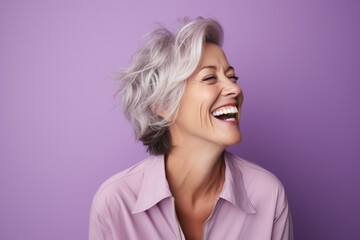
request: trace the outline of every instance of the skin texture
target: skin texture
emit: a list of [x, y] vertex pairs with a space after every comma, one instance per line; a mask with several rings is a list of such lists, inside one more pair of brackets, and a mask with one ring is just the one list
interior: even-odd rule
[[[179, 112], [174, 122], [170, 127], [171, 139], [173, 147], [166, 159], [166, 172], [171, 191], [175, 199], [175, 206], [178, 219], [186, 238], [192, 240], [202, 239], [204, 223], [208, 218], [216, 204], [217, 198], [222, 188], [224, 181], [225, 167], [222, 155], [225, 147], [241, 142], [241, 134], [239, 126], [240, 112], [243, 96], [241, 89], [236, 83], [237, 78], [234, 69], [230, 66], [222, 49], [214, 44], [207, 43], [199, 66], [188, 80], [185, 91], [180, 103]], [[215, 118], [212, 114], [215, 110], [227, 105], [236, 106], [239, 111], [234, 119], [230, 121], [226, 121]]]

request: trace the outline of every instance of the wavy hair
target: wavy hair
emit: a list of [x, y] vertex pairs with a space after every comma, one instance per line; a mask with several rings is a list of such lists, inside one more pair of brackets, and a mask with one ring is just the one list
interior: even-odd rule
[[185, 89], [186, 81], [198, 67], [204, 50], [205, 43], [209, 42], [221, 46], [223, 38], [223, 30], [220, 24], [215, 20], [210, 18], [206, 19], [200, 17], [192, 21], [186, 20], [180, 29], [177, 33], [173, 33], [164, 27], [160, 27], [149, 34], [145, 43], [135, 54], [132, 58], [128, 68], [120, 74], [118, 78], [121, 82], [119, 92], [124, 112], [125, 115], [132, 125], [135, 133], [136, 139], [141, 141], [146, 146], [149, 153], [157, 155], [164, 154], [168, 154], [172, 147], [169, 127], [173, 122], [177, 115], [179, 107], [179, 103]]

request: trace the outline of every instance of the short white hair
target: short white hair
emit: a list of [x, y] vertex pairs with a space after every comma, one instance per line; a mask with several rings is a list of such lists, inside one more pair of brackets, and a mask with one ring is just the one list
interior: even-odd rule
[[166, 154], [171, 150], [170, 134], [168, 129], [176, 117], [179, 108], [179, 104], [185, 88], [186, 80], [194, 73], [200, 62], [204, 49], [205, 43], [209, 42], [222, 47], [223, 33], [221, 25], [215, 20], [210, 18], [206, 19], [200, 17], [192, 21], [186, 20], [180, 29], [177, 33], [173, 33], [163, 27], [157, 29], [150, 33], [148, 39], [132, 58], [128, 68], [120, 74], [119, 79], [121, 83], [119, 91], [121, 95], [124, 114], [133, 126], [137, 140], [141, 140], [149, 152], [156, 155], [162, 154]]

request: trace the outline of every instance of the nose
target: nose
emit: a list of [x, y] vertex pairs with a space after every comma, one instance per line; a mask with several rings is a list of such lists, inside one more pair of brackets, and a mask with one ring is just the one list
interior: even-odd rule
[[223, 84], [222, 91], [222, 95], [225, 96], [233, 97], [237, 97], [242, 93], [242, 89], [241, 88], [237, 83], [233, 82], [228, 79], [226, 79]]

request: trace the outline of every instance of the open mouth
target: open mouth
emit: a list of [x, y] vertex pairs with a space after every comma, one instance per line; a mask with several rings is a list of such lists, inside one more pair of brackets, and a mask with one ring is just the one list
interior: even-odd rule
[[212, 112], [212, 115], [217, 118], [224, 121], [237, 121], [237, 117], [238, 109], [236, 106], [227, 106], [219, 108]]

